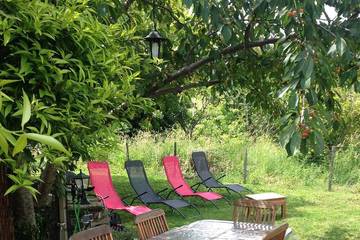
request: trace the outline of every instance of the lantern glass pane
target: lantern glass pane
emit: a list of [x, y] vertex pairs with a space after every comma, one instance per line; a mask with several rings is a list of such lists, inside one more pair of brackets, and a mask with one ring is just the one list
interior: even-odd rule
[[78, 178], [73, 179], [75, 180], [75, 183], [78, 189], [81, 189], [82, 187], [82, 179]]
[[83, 179], [84, 189], [87, 189], [89, 185], [89, 178], [87, 177]]
[[158, 42], [152, 42], [151, 47], [151, 55], [153, 58], [157, 58], [159, 57], [159, 53], [160, 47]]

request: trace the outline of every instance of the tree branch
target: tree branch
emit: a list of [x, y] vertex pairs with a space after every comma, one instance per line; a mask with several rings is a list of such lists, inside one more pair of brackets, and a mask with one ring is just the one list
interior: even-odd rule
[[[215, 60], [216, 60], [215, 56], [209, 56], [201, 59], [189, 65], [185, 66], [173, 73], [167, 76], [167, 78], [162, 82], [166, 84], [169, 83], [179, 78], [183, 77], [192, 73], [202, 66], [207, 64]], [[250, 42], [246, 44], [245, 43], [241, 43], [236, 45], [227, 47], [223, 49], [219, 52], [219, 56], [221, 57], [228, 54], [232, 54], [238, 51], [256, 47], [261, 47], [269, 44], [273, 44], [277, 42], [281, 38], [269, 38], [271, 39], [267, 39], [259, 41], [254, 42]]]
[[184, 91], [192, 88], [201, 87], [206, 87], [221, 83], [223, 81], [217, 80], [213, 80], [215, 81], [202, 82], [190, 83], [185, 85], [173, 87], [162, 88], [158, 90], [153, 93], [150, 93], [149, 97], [154, 98], [159, 97], [159, 96], [171, 93], [175, 94], [180, 93]]

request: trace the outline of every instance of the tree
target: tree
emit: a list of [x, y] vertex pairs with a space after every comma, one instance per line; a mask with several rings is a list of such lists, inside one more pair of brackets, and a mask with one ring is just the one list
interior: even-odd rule
[[0, 163], [8, 167], [8, 176], [13, 183], [5, 193], [5, 197], [11, 196], [17, 202], [13, 206], [17, 231], [17, 238], [35, 239], [37, 233], [34, 208], [44, 207], [52, 190], [58, 171], [62, 171], [72, 166], [74, 160], [88, 157], [87, 146], [96, 139], [96, 131], [114, 119], [126, 123], [139, 109], [144, 110], [149, 105], [146, 100], [134, 94], [133, 82], [137, 80], [138, 72], [132, 68], [141, 61], [137, 53], [126, 47], [134, 38], [132, 31], [119, 21], [115, 24], [107, 25], [100, 22], [92, 7], [83, 2], [67, 2], [56, 5], [40, 1], [25, 2], [20, 0], [14, 0], [0, 3], [0, 17], [2, 44], [0, 48], [1, 55], [0, 72], [0, 144], [1, 148]]
[[[24, 221], [15, 225], [34, 227], [34, 207], [40, 207], [44, 204], [51, 189], [57, 172], [71, 167], [75, 159], [88, 157], [87, 146], [97, 138], [96, 131], [114, 120], [141, 127], [136, 121], [151, 122], [155, 110], [165, 116], [169, 116], [164, 110], [175, 113], [184, 106], [179, 93], [195, 94], [185, 90], [208, 87], [211, 92], [243, 101], [244, 96], [237, 93], [242, 89], [247, 103], [272, 111], [280, 105], [284, 114], [280, 141], [290, 154], [311, 149], [320, 155], [324, 147], [325, 124], [336, 124], [331, 120], [341, 109], [336, 98], [338, 86], [360, 90], [359, 71], [359, 49], [360, 3], [356, 0], [286, 1], [274, 0], [240, 1], [194, 0], [120, 1], [115, 0], [77, 1], [64, 0], [56, 1], [37, 1], [8, 0], [0, 3], [0, 35], [2, 39], [0, 50], [0, 113], [1, 125], [0, 129], [1, 163], [9, 169], [8, 176], [14, 184], [7, 190], [6, 196], [18, 196], [18, 214], [22, 214]], [[146, 54], [146, 45], [141, 39], [152, 27], [151, 15], [156, 20], [159, 31], [170, 40], [164, 44], [163, 58], [151, 60]], [[175, 122], [176, 117], [170, 117], [162, 121], [169, 126]], [[327, 7], [334, 7], [335, 17], [328, 16]], [[34, 203], [31, 193], [39, 199]]]
[[[247, 90], [246, 101], [272, 110], [276, 106], [274, 99], [279, 98], [283, 100], [283, 125], [280, 134], [280, 142], [290, 154], [311, 149], [318, 154], [322, 153], [325, 145], [326, 125], [341, 109], [336, 99], [338, 86], [360, 90], [359, 72], [359, 47], [360, 3], [354, 0], [340, 1], [269, 1], [265, 0], [253, 1], [197, 1], [187, 0], [182, 2], [178, 1], [155, 1], [153, 9], [150, 1], [134, 2], [128, 10], [129, 14], [140, 8], [163, 13], [157, 14], [158, 28], [170, 41], [164, 50], [163, 61], [159, 61], [157, 76], [143, 94], [155, 99], [166, 94], [177, 94], [192, 88], [205, 87], [212, 87], [216, 92], [229, 95], [241, 88]], [[328, 9], [332, 10], [334, 16], [329, 16]], [[142, 78], [149, 79], [149, 75], [143, 74]]]

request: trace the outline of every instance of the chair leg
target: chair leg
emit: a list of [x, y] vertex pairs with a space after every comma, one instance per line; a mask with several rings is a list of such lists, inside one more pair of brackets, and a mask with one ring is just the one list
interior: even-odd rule
[[180, 211], [178, 209], [174, 208], [172, 208], [173, 211], [178, 213], [179, 214], [185, 219], [186, 219], [185, 215]]
[[228, 201], [230, 200], [225, 197], [223, 197], [226, 202], [231, 206], [232, 205], [230, 201]]
[[231, 195], [232, 195], [230, 190], [227, 188], [226, 189], [230, 196]]
[[219, 208], [214, 202], [210, 200], [209, 202], [214, 205], [218, 210]]
[[202, 215], [201, 214], [197, 207], [191, 203], [189, 203], [191, 207], [193, 207], [196, 211], [198, 214], [198, 215]]
[[245, 187], [243, 187], [244, 189], [251, 193], [255, 193], [253, 191]]

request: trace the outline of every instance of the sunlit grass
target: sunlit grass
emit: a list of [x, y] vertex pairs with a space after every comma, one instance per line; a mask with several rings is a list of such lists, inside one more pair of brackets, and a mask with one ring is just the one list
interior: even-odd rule
[[[255, 142], [247, 142], [245, 138], [210, 138], [202, 137], [195, 140], [190, 140], [180, 133], [172, 133], [165, 135], [154, 135], [147, 133], [142, 133], [129, 141], [130, 151], [130, 158], [143, 161], [151, 184], [156, 190], [160, 190], [168, 186], [161, 162], [162, 157], [173, 153], [173, 144], [176, 140], [178, 148], [177, 152], [185, 175], [189, 182], [193, 183], [198, 180], [190, 164], [191, 152], [195, 150], [203, 150], [207, 153], [212, 171], [218, 176], [227, 173], [224, 182], [243, 182], [243, 171], [244, 147], [248, 146], [248, 182], [247, 186], [257, 192], [275, 192], [286, 195], [288, 199], [288, 218], [284, 220], [278, 219], [278, 223], [285, 221], [289, 223], [295, 234], [300, 239], [360, 239], [360, 188], [358, 183], [359, 169], [353, 152], [339, 154], [336, 162], [335, 183], [356, 183], [350, 186], [340, 186], [335, 184], [333, 192], [326, 192], [327, 170], [325, 166], [305, 164], [295, 158], [288, 158], [282, 148], [272, 142], [266, 137], [260, 138]], [[197, 199], [189, 198], [201, 211], [200, 217], [191, 207], [180, 210], [186, 215], [185, 219], [161, 205], [153, 205], [152, 208], [161, 208], [165, 209], [170, 228], [181, 226], [200, 219], [212, 219], [231, 220], [232, 208], [224, 201], [218, 201], [219, 210], [208, 203], [204, 203]], [[129, 184], [124, 167], [125, 159], [124, 142], [120, 139], [118, 144], [110, 149], [97, 148], [92, 155], [97, 156], [97, 159], [105, 159], [109, 161], [114, 182], [120, 195], [124, 196], [133, 193]], [[133, 224], [133, 217], [127, 213], [119, 212], [120, 216], [128, 229], [135, 232]], [[224, 190], [219, 192], [233, 199], [238, 198], [237, 194], [229, 196]], [[348, 169], [340, 165], [342, 161]]]

